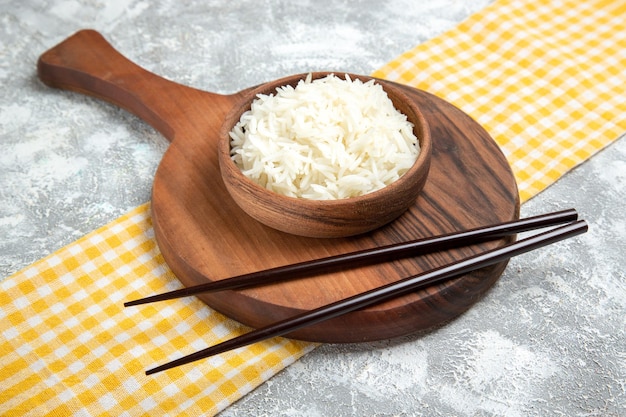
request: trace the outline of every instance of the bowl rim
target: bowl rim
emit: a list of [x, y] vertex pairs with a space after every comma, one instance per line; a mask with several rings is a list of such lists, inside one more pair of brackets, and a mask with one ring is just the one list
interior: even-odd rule
[[[381, 197], [392, 194], [412, 180], [414, 174], [422, 168], [429, 160], [432, 146], [432, 139], [427, 121], [419, 107], [398, 87], [393, 85], [390, 81], [370, 76], [357, 74], [341, 71], [317, 71], [305, 73], [295, 74], [268, 82], [248, 90], [240, 104], [234, 106], [224, 119], [220, 132], [219, 143], [220, 163], [227, 162], [225, 168], [252, 188], [271, 196], [279, 202], [283, 201], [287, 204], [297, 204], [305, 208], [344, 206], [348, 204], [366, 204], [370, 202], [378, 201]], [[230, 157], [230, 139], [229, 134], [235, 124], [239, 121], [241, 114], [250, 109], [252, 101], [260, 94], [274, 93], [278, 87], [303, 81], [310, 73], [313, 80], [332, 74], [343, 77], [348, 76], [353, 80], [358, 79], [364, 81], [375, 80], [389, 96], [389, 91], [412, 110], [419, 125], [409, 118], [414, 130], [418, 129], [418, 140], [420, 144], [420, 152], [412, 165], [401, 177], [382, 188], [357, 196], [338, 199], [319, 200], [288, 196], [268, 189], [246, 176]], [[403, 113], [408, 119], [409, 115]]]

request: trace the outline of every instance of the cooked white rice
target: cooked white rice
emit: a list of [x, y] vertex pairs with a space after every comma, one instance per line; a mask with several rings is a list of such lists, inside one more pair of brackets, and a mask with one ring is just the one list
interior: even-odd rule
[[419, 153], [419, 143], [413, 132], [413, 125], [394, 106], [381, 86], [371, 81], [364, 83], [360, 80], [342, 79], [332, 75], [311, 81], [311, 74], [295, 87], [285, 86], [278, 88], [275, 95], [259, 95], [252, 103], [251, 110], [244, 113], [230, 133], [232, 159], [247, 177], [272, 191], [292, 197], [321, 200], [355, 197], [383, 188], [399, 178], [413, 165]]

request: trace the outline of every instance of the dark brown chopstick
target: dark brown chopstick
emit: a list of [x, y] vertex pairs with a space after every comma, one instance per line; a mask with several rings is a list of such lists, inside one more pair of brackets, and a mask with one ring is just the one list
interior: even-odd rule
[[185, 288], [124, 303], [125, 307], [189, 296], [202, 293], [236, 289], [257, 285], [268, 284], [308, 276], [339, 269], [346, 269], [403, 258], [416, 256], [436, 251], [445, 250], [519, 233], [571, 222], [577, 219], [577, 212], [573, 209], [560, 211], [493, 225], [422, 239], [370, 249], [363, 250], [264, 270], [195, 286]]
[[254, 343], [270, 338], [287, 334], [300, 328], [312, 325], [347, 313], [362, 308], [376, 304], [443, 281], [505, 260], [561, 240], [578, 235], [587, 231], [588, 227], [583, 219], [512, 243], [432, 270], [415, 276], [411, 277], [335, 302], [253, 331], [148, 370], [145, 374], [149, 375]]

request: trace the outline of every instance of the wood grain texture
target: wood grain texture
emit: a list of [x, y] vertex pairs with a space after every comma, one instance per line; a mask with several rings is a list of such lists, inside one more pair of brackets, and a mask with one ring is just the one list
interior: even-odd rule
[[[228, 193], [221, 179], [216, 149], [219, 131], [226, 113], [241, 101], [245, 91], [229, 95], [220, 95], [202, 91], [168, 81], [144, 70], [124, 58], [95, 31], [81, 31], [42, 55], [38, 64], [39, 77], [48, 85], [72, 90], [102, 98], [134, 113], [163, 133], [171, 142], [155, 175], [152, 197], [152, 220], [158, 245], [167, 263], [183, 284], [187, 286], [295, 262], [515, 219], [519, 217], [519, 200], [516, 183], [506, 160], [492, 138], [474, 121], [461, 111], [443, 100], [423, 91], [400, 85], [408, 97], [419, 105], [430, 127], [433, 144], [430, 172], [422, 192], [410, 209], [389, 225], [357, 237], [330, 239], [305, 238], [281, 232], [263, 225], [250, 217], [237, 206]], [[213, 308], [251, 327], [259, 327], [335, 300], [507, 243], [507, 238], [496, 241], [399, 261], [250, 289], [203, 295], [201, 299]], [[506, 266], [504, 262], [430, 288], [294, 332], [290, 337], [323, 342], [358, 342], [396, 337], [441, 324], [459, 315], [480, 299], [497, 280]]]

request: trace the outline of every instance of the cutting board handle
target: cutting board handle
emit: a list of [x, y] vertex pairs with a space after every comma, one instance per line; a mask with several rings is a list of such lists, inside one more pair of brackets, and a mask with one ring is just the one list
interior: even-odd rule
[[75, 91], [105, 100], [129, 111], [144, 120], [164, 135], [168, 140], [173, 141], [177, 129], [176, 123], [181, 121], [186, 109], [172, 104], [187, 96], [219, 96], [215, 94], [200, 91], [168, 80], [143, 69], [123, 56], [107, 42], [101, 34], [93, 30], [81, 30], [41, 55], [37, 63], [38, 77], [48, 86]]

